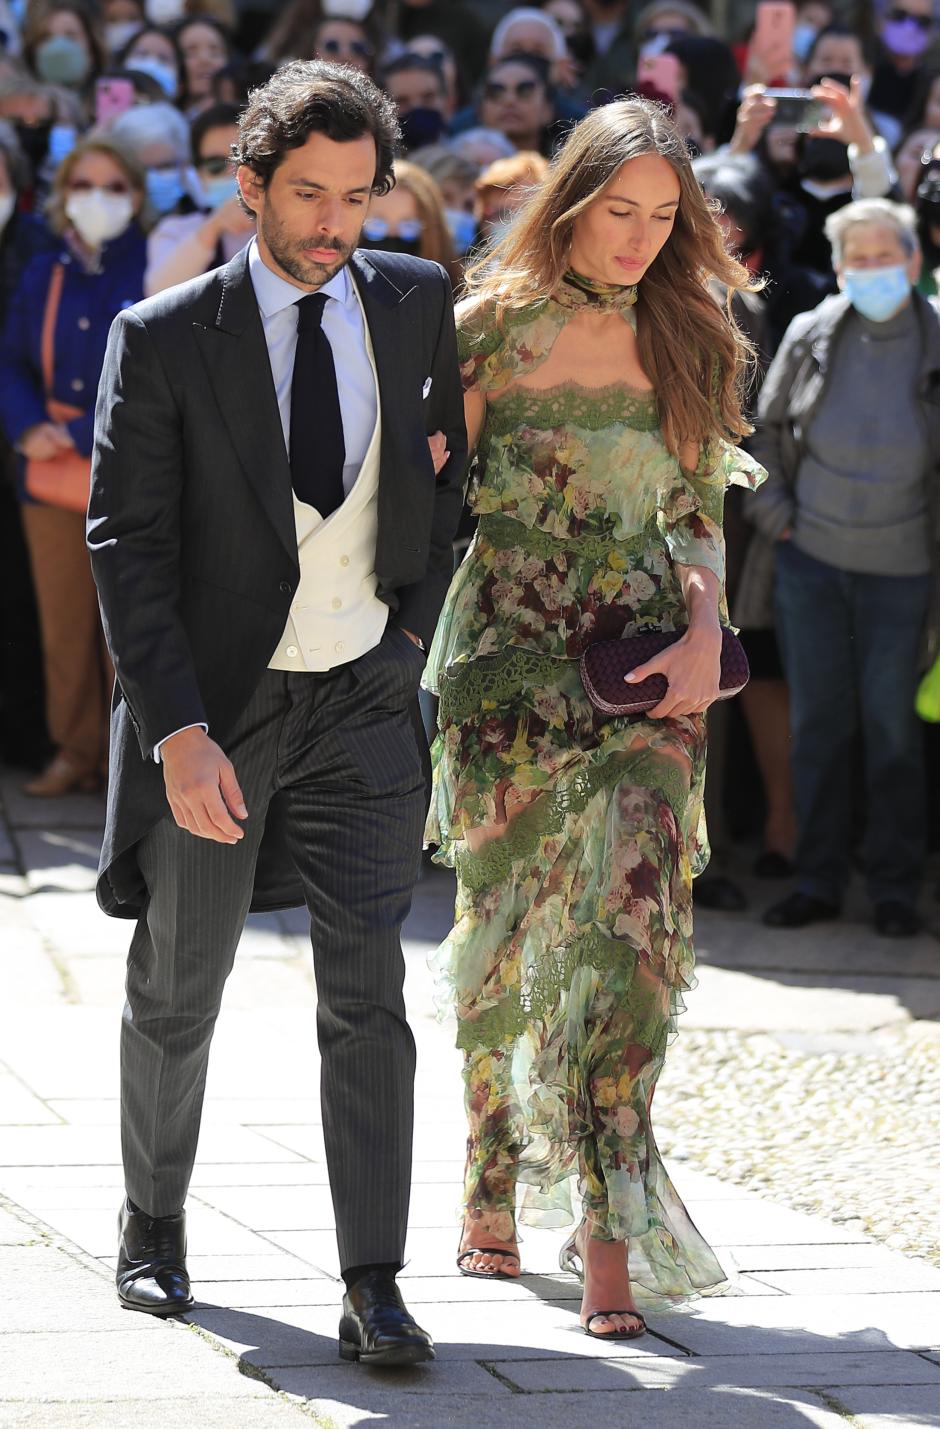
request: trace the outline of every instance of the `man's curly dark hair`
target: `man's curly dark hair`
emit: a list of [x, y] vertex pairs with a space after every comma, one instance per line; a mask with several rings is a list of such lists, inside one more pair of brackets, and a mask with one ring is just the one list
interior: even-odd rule
[[281, 67], [264, 86], [252, 91], [239, 120], [239, 138], [232, 148], [233, 163], [246, 166], [257, 174], [265, 187], [288, 151], [301, 147], [312, 133], [321, 133], [336, 142], [351, 141], [370, 134], [375, 140], [377, 156], [373, 193], [385, 194], [394, 186], [393, 162], [401, 142], [396, 104], [363, 73], [348, 66], [316, 60], [291, 62]]

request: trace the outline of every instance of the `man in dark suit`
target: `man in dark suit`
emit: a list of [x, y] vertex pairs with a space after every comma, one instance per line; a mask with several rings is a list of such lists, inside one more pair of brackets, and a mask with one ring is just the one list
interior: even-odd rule
[[105, 912], [138, 919], [130, 948], [122, 1043], [122, 1131], [127, 1197], [121, 1212], [117, 1292], [126, 1308], [167, 1315], [190, 1309], [183, 1207], [194, 1159], [212, 1030], [247, 912], [307, 902], [316, 973], [324, 1135], [346, 1293], [339, 1337], [343, 1356], [391, 1366], [434, 1357], [431, 1342], [404, 1308], [394, 1278], [402, 1263], [410, 1186], [414, 1043], [405, 1019], [400, 932], [419, 867], [427, 759], [415, 703], [420, 673], [451, 572], [451, 540], [459, 515], [466, 450], [449, 281], [438, 266], [400, 255], [355, 252], [370, 195], [390, 187], [397, 130], [393, 105], [368, 79], [342, 67], [314, 62], [288, 65], [253, 95], [242, 117], [236, 155], [242, 201], [257, 217], [257, 237], [230, 265], [134, 306], [114, 322], [99, 394], [88, 541], [118, 682], [112, 722], [112, 775], [98, 895]]

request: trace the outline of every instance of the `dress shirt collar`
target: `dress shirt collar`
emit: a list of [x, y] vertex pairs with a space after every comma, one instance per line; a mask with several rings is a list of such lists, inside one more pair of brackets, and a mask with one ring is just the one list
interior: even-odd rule
[[[303, 297], [307, 295], [305, 291], [281, 277], [265, 264], [259, 252], [256, 238], [252, 238], [249, 248], [248, 263], [251, 281], [259, 307], [264, 318], [268, 318], [296, 303]], [[344, 266], [325, 284], [318, 290], [348, 307], [354, 300], [349, 277]]]

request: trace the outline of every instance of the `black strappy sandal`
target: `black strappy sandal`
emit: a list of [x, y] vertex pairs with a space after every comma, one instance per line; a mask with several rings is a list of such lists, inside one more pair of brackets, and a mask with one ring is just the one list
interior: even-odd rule
[[456, 1262], [457, 1268], [460, 1274], [469, 1278], [478, 1278], [486, 1280], [498, 1280], [515, 1281], [519, 1280], [519, 1275], [511, 1275], [502, 1270], [485, 1271], [479, 1270], [472, 1270], [465, 1268], [465, 1262], [477, 1255], [489, 1253], [515, 1262], [521, 1268], [520, 1256], [514, 1252], [501, 1250], [494, 1247], [471, 1247], [457, 1255]]
[[[636, 1311], [631, 1309], [620, 1309], [616, 1310], [598, 1310], [589, 1315], [586, 1324], [581, 1327], [588, 1336], [604, 1341], [624, 1341], [638, 1338], [646, 1333], [648, 1328], [644, 1317]], [[606, 1333], [597, 1333], [590, 1328], [593, 1321], [599, 1318], [609, 1318], [615, 1315], [637, 1319], [640, 1323], [635, 1329], [614, 1331]]]

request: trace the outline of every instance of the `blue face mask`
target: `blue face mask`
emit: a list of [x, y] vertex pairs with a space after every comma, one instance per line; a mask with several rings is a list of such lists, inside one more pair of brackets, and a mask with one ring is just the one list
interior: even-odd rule
[[462, 256], [468, 251], [476, 236], [477, 224], [473, 214], [462, 210], [446, 209], [445, 214], [448, 228], [452, 237], [457, 255]]
[[184, 196], [186, 191], [177, 169], [152, 169], [147, 172], [146, 178], [147, 196], [152, 207], [159, 215], [164, 215], [173, 210]]
[[217, 176], [203, 179], [201, 185], [204, 204], [209, 210], [215, 211], [231, 199], [235, 197], [238, 191], [235, 177], [229, 174]]
[[905, 266], [895, 266], [865, 269], [847, 269], [842, 272], [843, 290], [855, 309], [863, 316], [874, 322], [884, 322], [896, 314], [908, 298], [911, 291], [911, 282]]
[[806, 22], [797, 23], [793, 33], [792, 46], [794, 56], [803, 63], [807, 60], [818, 32], [817, 27]]
[[178, 86], [178, 77], [176, 71], [173, 67], [154, 57], [146, 56], [128, 58], [124, 65], [124, 69], [138, 72], [150, 76], [159, 84], [166, 95], [172, 99], [176, 94]]

